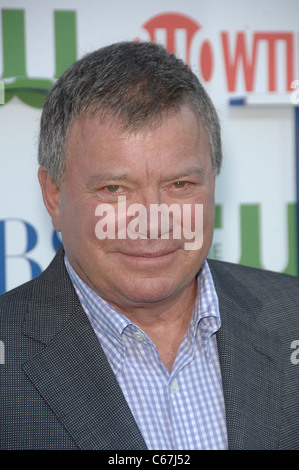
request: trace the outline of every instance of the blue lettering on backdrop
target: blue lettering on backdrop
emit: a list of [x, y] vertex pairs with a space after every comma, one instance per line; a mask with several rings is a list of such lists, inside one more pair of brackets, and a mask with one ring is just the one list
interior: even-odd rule
[[53, 232], [52, 239], [52, 244], [55, 251], [57, 251], [62, 242], [60, 238], [60, 233], [54, 230]]
[[[29, 265], [32, 279], [39, 275], [42, 271], [42, 267], [28, 255], [32, 249], [36, 246], [38, 239], [37, 232], [33, 225], [22, 219], [10, 218], [12, 219], [0, 220], [0, 294], [4, 293], [7, 289], [6, 282], [7, 259], [18, 258], [25, 260]], [[20, 253], [7, 253], [6, 230], [7, 224], [11, 222], [17, 222], [23, 225], [25, 229], [25, 250]], [[56, 252], [61, 243], [58, 234], [54, 231], [52, 238], [53, 247]]]

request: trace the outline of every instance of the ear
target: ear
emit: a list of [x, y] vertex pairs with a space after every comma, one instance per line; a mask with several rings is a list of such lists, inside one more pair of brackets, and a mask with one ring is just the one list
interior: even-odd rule
[[57, 232], [61, 230], [60, 225], [60, 187], [56, 186], [51, 177], [47, 169], [41, 166], [38, 171], [38, 177], [42, 192], [43, 200], [47, 210], [51, 217], [53, 226]]

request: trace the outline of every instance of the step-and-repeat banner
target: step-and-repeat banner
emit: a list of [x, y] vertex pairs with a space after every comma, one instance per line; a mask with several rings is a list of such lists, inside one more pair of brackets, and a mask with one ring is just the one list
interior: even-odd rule
[[60, 243], [60, 235], [53, 230], [50, 219], [43, 205], [37, 178], [37, 145], [39, 118], [46, 93], [61, 73], [73, 62], [84, 54], [110, 43], [123, 40], [148, 40], [162, 43], [189, 64], [198, 75], [215, 103], [222, 123], [224, 158], [222, 173], [217, 180], [215, 234], [209, 257], [276, 271], [297, 275], [296, 182], [296, 145], [295, 116], [296, 106], [299, 102], [299, 0], [240, 0], [112, 0], [108, 2], [103, 0], [0, 0], [0, 255], [0, 294], [34, 277], [44, 270], [54, 255]]

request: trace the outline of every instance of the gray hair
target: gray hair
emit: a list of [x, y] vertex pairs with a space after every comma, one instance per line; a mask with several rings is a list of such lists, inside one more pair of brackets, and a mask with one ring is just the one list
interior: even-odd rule
[[45, 102], [41, 118], [38, 155], [38, 163], [47, 169], [54, 183], [58, 186], [62, 183], [64, 177], [67, 141], [73, 122], [81, 116], [99, 114], [103, 119], [116, 119], [122, 126], [124, 130], [137, 131], [143, 127], [157, 125], [167, 112], [178, 110], [185, 103], [191, 105], [200, 117], [207, 133], [210, 145], [213, 172], [216, 176], [220, 172], [222, 157], [220, 125], [215, 107], [197, 77], [185, 63], [173, 54], [169, 54], [162, 46], [148, 42], [120, 42], [100, 49], [88, 54], [69, 67], [56, 82], [50, 91]]

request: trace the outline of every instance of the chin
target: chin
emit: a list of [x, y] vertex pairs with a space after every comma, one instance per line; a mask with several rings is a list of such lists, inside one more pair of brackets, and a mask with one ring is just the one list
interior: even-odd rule
[[174, 296], [181, 290], [179, 286], [173, 284], [170, 279], [162, 278], [148, 278], [146, 279], [140, 279], [136, 282], [129, 285], [131, 286], [125, 291], [125, 295], [128, 300], [131, 299], [135, 304], [138, 303], [144, 304], [145, 303], [152, 304], [150, 303], [162, 302], [169, 299]]

